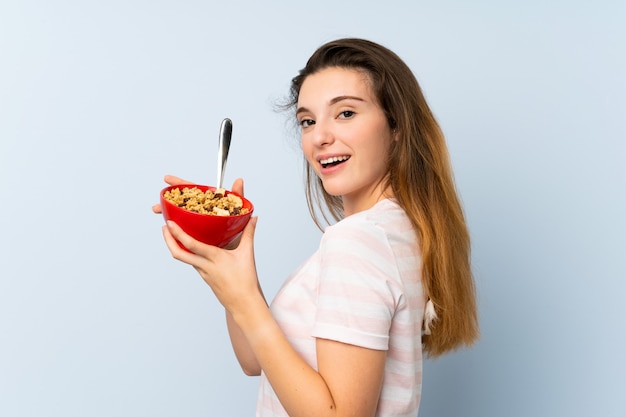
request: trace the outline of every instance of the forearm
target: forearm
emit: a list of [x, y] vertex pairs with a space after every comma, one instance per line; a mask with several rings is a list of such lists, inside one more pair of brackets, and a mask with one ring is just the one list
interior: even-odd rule
[[226, 310], [226, 322], [233, 350], [242, 369], [245, 374], [251, 376], [258, 376], [261, 372], [261, 368], [254, 353], [251, 348], [246, 337], [236, 322], [235, 322], [231, 313]]
[[288, 341], [271, 314], [268, 308], [259, 303], [257, 308], [251, 308], [240, 314], [234, 314], [232, 318], [246, 338], [250, 348], [281, 402], [291, 417], [300, 417], [313, 416], [318, 417], [335, 416], [336, 408], [329, 388], [321, 375], [300, 357]]

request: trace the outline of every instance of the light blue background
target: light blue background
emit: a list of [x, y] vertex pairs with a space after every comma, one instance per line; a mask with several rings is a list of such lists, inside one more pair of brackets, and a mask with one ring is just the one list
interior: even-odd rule
[[171, 259], [161, 238], [161, 218], [150, 213], [167, 172], [200, 182], [214, 183], [218, 128], [224, 116], [234, 121], [234, 136], [225, 182], [242, 175], [259, 218], [256, 242], [258, 268], [266, 294], [271, 298], [284, 278], [316, 248], [320, 235], [309, 219], [304, 201], [297, 138], [273, 105], [286, 94], [289, 81], [317, 46], [339, 36], [367, 37], [393, 48], [414, 70], [446, 134], [473, 238], [473, 259], [479, 293], [482, 340], [474, 347], [425, 364], [421, 417], [625, 416], [626, 328], [625, 278], [626, 224], [626, 4], [622, 1], [406, 1], [310, 2], [164, 1], [52, 1], [2, 0], [0, 7], [0, 416], [252, 416], [258, 380], [242, 375], [228, 344], [222, 309], [194, 270]]

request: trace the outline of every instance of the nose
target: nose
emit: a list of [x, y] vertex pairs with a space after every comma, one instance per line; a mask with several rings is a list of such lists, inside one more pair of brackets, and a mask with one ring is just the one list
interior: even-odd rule
[[312, 141], [315, 146], [320, 147], [326, 146], [332, 144], [334, 141], [334, 134], [329, 123], [317, 121], [313, 127], [312, 136]]

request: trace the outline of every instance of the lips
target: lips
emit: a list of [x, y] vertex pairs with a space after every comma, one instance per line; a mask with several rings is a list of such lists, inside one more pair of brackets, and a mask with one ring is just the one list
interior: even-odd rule
[[347, 155], [343, 155], [341, 156], [337, 156], [329, 157], [324, 159], [320, 159], [319, 162], [321, 164], [322, 168], [325, 168], [338, 165], [346, 161], [351, 157]]

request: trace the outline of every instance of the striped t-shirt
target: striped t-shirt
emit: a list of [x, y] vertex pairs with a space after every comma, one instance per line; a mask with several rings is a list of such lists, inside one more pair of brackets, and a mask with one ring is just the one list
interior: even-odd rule
[[[316, 338], [323, 338], [377, 350], [387, 350], [383, 384], [376, 417], [416, 417], [419, 405], [422, 379], [422, 356], [421, 331], [426, 301], [421, 282], [421, 259], [416, 235], [406, 214], [393, 199], [384, 199], [368, 210], [354, 214], [333, 225], [326, 228], [318, 250], [287, 279], [271, 304], [272, 314], [294, 348], [313, 368], [317, 369], [315, 345]], [[288, 416], [264, 374], [262, 374], [257, 405], [257, 417]]]

